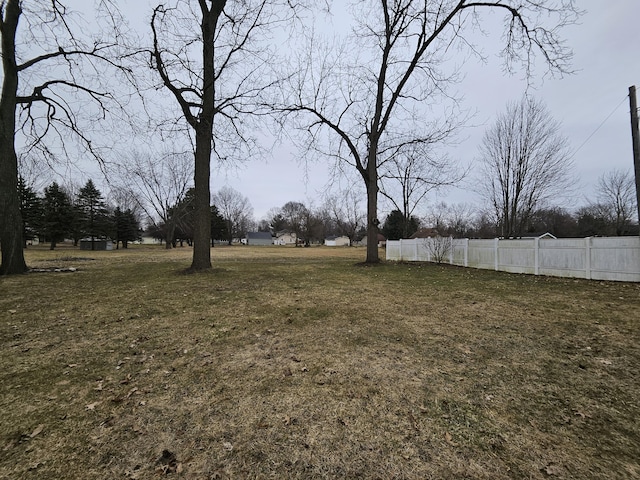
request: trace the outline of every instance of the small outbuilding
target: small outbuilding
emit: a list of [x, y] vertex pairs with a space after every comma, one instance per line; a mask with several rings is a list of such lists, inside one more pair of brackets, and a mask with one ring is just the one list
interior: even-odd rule
[[270, 232], [247, 232], [246, 241], [246, 245], [255, 245], [264, 246], [273, 245], [273, 238]]
[[79, 243], [81, 250], [108, 251], [113, 250], [113, 244], [112, 240], [108, 239], [93, 239], [95, 240], [90, 239], [81, 239]]
[[325, 246], [348, 246], [350, 245], [350, 241], [348, 237], [346, 236], [330, 236], [326, 238], [325, 239]]

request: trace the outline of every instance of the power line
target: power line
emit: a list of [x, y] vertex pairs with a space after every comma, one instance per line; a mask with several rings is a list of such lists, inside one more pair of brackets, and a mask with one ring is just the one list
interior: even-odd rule
[[620, 107], [621, 105], [627, 101], [628, 95], [625, 95], [618, 105], [614, 109], [595, 129], [583, 142], [573, 153], [568, 159], [572, 159], [584, 146], [600, 129], [613, 115]]

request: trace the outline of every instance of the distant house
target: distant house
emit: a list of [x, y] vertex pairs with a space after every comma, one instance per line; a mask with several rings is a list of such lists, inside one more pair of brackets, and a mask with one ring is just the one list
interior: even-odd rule
[[[380, 233], [378, 233], [377, 238], [379, 247], [385, 247], [387, 239]], [[367, 245], [368, 239], [366, 235], [365, 235], [360, 242], [360, 245], [365, 246]]]
[[422, 228], [421, 228], [416, 232], [412, 235], [411, 234], [410, 239], [423, 238], [434, 238], [440, 236], [440, 235], [437, 229], [433, 228], [428, 228], [424, 227]]
[[346, 236], [330, 236], [325, 239], [325, 246], [348, 246], [350, 245], [350, 241], [348, 237]]
[[275, 245], [295, 245], [297, 237], [295, 233], [285, 232], [277, 233], [274, 242]]
[[164, 242], [162, 240], [151, 236], [145, 235], [143, 235], [140, 239], [139, 241], [133, 243], [137, 243], [145, 245], [160, 245]]
[[271, 245], [274, 243], [270, 232], [248, 232], [246, 238], [246, 245], [259, 245], [264, 246]]

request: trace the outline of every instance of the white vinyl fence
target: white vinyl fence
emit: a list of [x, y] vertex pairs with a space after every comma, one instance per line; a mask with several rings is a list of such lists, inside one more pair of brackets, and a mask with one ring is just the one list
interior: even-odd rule
[[386, 241], [386, 259], [396, 261], [437, 261], [461, 266], [517, 273], [618, 281], [640, 282], [640, 237], [593, 237], [577, 239], [558, 239], [542, 237], [531, 239], [506, 240], [500, 239], [456, 239], [435, 238]]

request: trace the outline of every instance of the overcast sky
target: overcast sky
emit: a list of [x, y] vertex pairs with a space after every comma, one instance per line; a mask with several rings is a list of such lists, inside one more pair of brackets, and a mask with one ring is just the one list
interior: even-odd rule
[[[543, 78], [543, 70], [535, 73], [529, 93], [546, 103], [553, 117], [560, 122], [574, 152], [575, 178], [578, 194], [567, 207], [571, 208], [593, 197], [598, 176], [614, 168], [629, 170], [633, 168], [628, 92], [628, 86], [635, 84], [640, 88], [640, 29], [636, 26], [640, 18], [640, 0], [578, 0], [579, 8], [587, 10], [579, 24], [565, 28], [564, 36], [575, 55], [573, 66], [576, 73], [561, 79]], [[280, 206], [292, 200], [320, 206], [322, 194], [330, 178], [330, 172], [326, 165], [303, 163], [305, 155], [290, 145], [284, 144], [277, 148], [272, 156], [254, 159], [236, 169], [228, 170], [213, 169], [212, 192], [226, 184], [249, 198], [254, 209], [256, 220], [262, 219], [269, 209]], [[449, 150], [449, 155], [472, 167], [483, 132], [505, 108], [507, 102], [519, 99], [528, 86], [521, 72], [509, 77], [502, 72], [502, 65], [497, 55], [500, 49], [499, 33], [482, 40], [482, 47], [488, 58], [488, 63], [472, 60], [465, 63], [463, 70], [465, 77], [456, 90], [464, 97], [463, 106], [476, 114], [461, 133], [459, 143]], [[466, 202], [480, 205], [480, 199], [473, 191], [473, 175], [467, 183], [428, 199], [430, 205], [443, 201], [450, 203]], [[126, 3], [133, 26], [148, 29], [148, 18], [154, 1], [141, 0]], [[429, 213], [426, 205], [417, 211], [418, 215]]]

